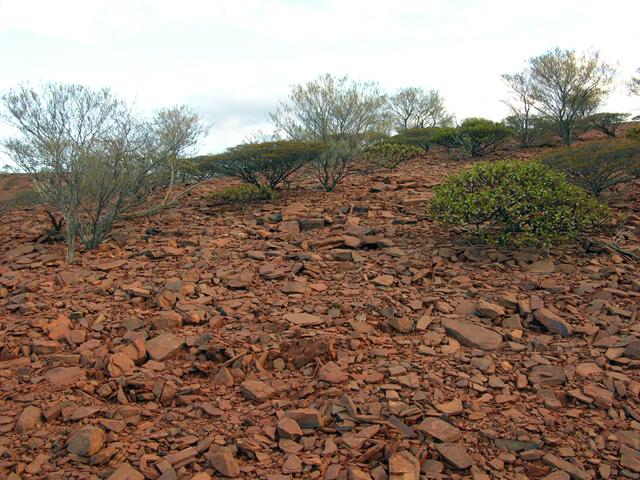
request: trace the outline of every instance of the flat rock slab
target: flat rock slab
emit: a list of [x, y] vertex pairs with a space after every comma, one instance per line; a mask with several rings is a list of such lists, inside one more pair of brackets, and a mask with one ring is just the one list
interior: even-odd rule
[[146, 349], [149, 356], [152, 360], [161, 361], [169, 357], [179, 351], [184, 344], [183, 339], [170, 333], [166, 333], [153, 338], [146, 342]]
[[389, 459], [389, 480], [420, 480], [420, 463], [416, 457], [407, 450], [394, 453]]
[[572, 326], [556, 314], [545, 308], [534, 311], [534, 319], [552, 333], [557, 333], [565, 337], [572, 335]]
[[417, 430], [421, 431], [442, 442], [447, 443], [452, 443], [458, 441], [462, 435], [461, 431], [456, 427], [441, 419], [433, 417], [427, 417], [417, 428]]
[[468, 454], [463, 444], [443, 443], [441, 444], [435, 444], [436, 448], [445, 461], [456, 469], [466, 469], [472, 466], [474, 462], [470, 455]]
[[323, 319], [315, 315], [304, 313], [290, 313], [284, 315], [284, 319], [295, 325], [303, 327], [316, 326], [321, 325], [325, 323]]
[[241, 384], [241, 390], [245, 397], [252, 401], [261, 402], [268, 400], [276, 391], [269, 385], [259, 380], [247, 380]]
[[490, 351], [498, 349], [502, 342], [502, 336], [499, 334], [489, 329], [464, 320], [448, 318], [443, 321], [443, 325], [448, 334], [465, 346]]

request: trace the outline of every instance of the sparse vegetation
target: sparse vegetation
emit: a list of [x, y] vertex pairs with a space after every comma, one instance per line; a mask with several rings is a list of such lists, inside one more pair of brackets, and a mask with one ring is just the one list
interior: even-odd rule
[[235, 177], [259, 188], [269, 188], [275, 190], [286, 184], [293, 175], [304, 166], [317, 159], [327, 148], [325, 144], [317, 142], [281, 141], [243, 144], [230, 148], [224, 153], [211, 157], [207, 163], [208, 167], [213, 174], [225, 175]]
[[386, 168], [390, 170], [393, 170], [406, 161], [423, 153], [422, 149], [416, 146], [397, 143], [391, 143], [385, 142], [372, 145], [363, 152], [363, 156], [365, 160], [380, 167]]
[[629, 128], [626, 133], [626, 138], [629, 140], [636, 141], [640, 141], [640, 126], [636, 126]]
[[633, 76], [629, 81], [627, 86], [628, 86], [629, 93], [633, 95], [640, 95], [640, 68], [636, 70], [636, 75]]
[[597, 129], [609, 137], [615, 137], [618, 128], [630, 115], [626, 113], [610, 113], [604, 112], [602, 113], [596, 113], [589, 116], [585, 119], [587, 124], [590, 128]]
[[220, 190], [209, 193], [206, 198], [211, 201], [224, 203], [237, 204], [243, 207], [252, 202], [264, 200], [274, 200], [277, 196], [277, 191], [265, 186], [262, 187], [250, 184], [241, 184], [226, 187]]
[[404, 130], [393, 136], [388, 139], [388, 142], [393, 143], [398, 143], [416, 146], [423, 149], [424, 151], [428, 151], [433, 141], [433, 140], [441, 129], [440, 127], [428, 127], [424, 128], [416, 128]]
[[318, 178], [320, 184], [326, 192], [332, 192], [336, 187], [348, 174], [351, 163], [360, 150], [359, 146], [355, 142], [351, 142], [344, 140], [337, 140], [331, 142], [328, 146], [312, 163]]
[[592, 227], [601, 223], [607, 216], [607, 209], [580, 188], [568, 182], [562, 173], [557, 172], [538, 162], [500, 161], [493, 163], [482, 163], [475, 165], [472, 169], [450, 177], [444, 184], [436, 188], [436, 193], [431, 205], [431, 213], [434, 218], [448, 224], [457, 225], [470, 230], [479, 241], [504, 245], [546, 248], [554, 244], [574, 241]]
[[640, 176], [640, 143], [631, 142], [625, 143], [616, 143], [608, 141], [595, 142], [573, 147], [569, 147], [550, 153], [543, 158], [543, 162], [547, 165], [565, 173], [570, 181], [590, 191], [596, 196], [600, 196], [602, 192], [620, 183], [628, 182]]
[[468, 118], [463, 121], [461, 125], [455, 128], [443, 128], [437, 133], [433, 139], [434, 143], [450, 148], [455, 148], [460, 149], [473, 157], [481, 157], [493, 151], [508, 138], [511, 133], [510, 129], [501, 123], [481, 118]]

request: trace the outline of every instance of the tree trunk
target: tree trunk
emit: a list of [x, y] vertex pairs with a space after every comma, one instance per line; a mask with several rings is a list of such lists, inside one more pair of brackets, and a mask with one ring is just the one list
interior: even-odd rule
[[76, 226], [74, 221], [70, 219], [67, 219], [66, 234], [67, 251], [66, 260], [68, 264], [73, 264], [75, 261], [75, 242]]

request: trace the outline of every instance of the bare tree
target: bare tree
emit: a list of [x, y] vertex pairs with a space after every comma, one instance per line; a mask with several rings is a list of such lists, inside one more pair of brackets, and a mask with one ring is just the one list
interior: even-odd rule
[[386, 97], [375, 83], [350, 80], [347, 76], [335, 77], [328, 73], [306, 84], [293, 86], [287, 102], [281, 102], [279, 108], [269, 116], [278, 129], [291, 139], [302, 141], [315, 141], [328, 142], [332, 137], [349, 135], [356, 136], [373, 132], [387, 133], [389, 129], [389, 119], [385, 109]]
[[148, 129], [135, 119], [123, 101], [115, 97], [109, 89], [94, 90], [78, 85], [48, 84], [38, 90], [23, 85], [2, 95], [3, 116], [16, 133], [14, 137], [4, 139], [2, 143], [7, 153], [19, 168], [31, 176], [43, 198], [62, 212], [66, 227], [67, 259], [71, 264], [75, 257], [75, 239], [79, 238], [86, 248], [96, 248], [121, 212], [143, 196], [147, 175], [153, 166], [145, 154], [149, 144]]
[[209, 130], [199, 115], [187, 106], [183, 105], [164, 109], [157, 111], [150, 125], [153, 144], [153, 153], [157, 170], [155, 177], [161, 186], [167, 187], [164, 199], [164, 204], [168, 201], [172, 192], [181, 161], [192, 153], [193, 148], [201, 138]]
[[444, 100], [440, 94], [435, 90], [424, 91], [423, 89], [414, 87], [408, 87], [400, 90], [389, 98], [388, 106], [393, 120], [393, 126], [397, 131], [401, 131], [409, 129], [434, 127], [439, 126], [451, 126], [453, 123], [453, 117], [447, 113], [444, 104]]
[[639, 95], [640, 97], [640, 68], [636, 70], [636, 75], [633, 76], [630, 80], [628, 84], [628, 88], [630, 93], [634, 95]]
[[503, 74], [502, 79], [512, 92], [512, 98], [504, 101], [512, 114], [508, 117], [508, 124], [518, 138], [522, 147], [528, 147], [532, 145], [534, 138], [535, 128], [535, 124], [533, 120], [534, 105], [535, 101], [533, 95], [533, 84], [529, 68], [514, 74]]
[[579, 55], [573, 50], [562, 50], [557, 48], [530, 60], [529, 64], [531, 79], [533, 106], [541, 115], [553, 121], [564, 143], [568, 145], [573, 141], [579, 122], [597, 109], [609, 93], [615, 72], [613, 68], [601, 59], [598, 52], [592, 52]]

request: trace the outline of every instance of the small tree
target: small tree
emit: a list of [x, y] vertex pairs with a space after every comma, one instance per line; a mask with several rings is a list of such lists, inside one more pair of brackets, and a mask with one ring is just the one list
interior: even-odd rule
[[122, 100], [115, 97], [108, 89], [94, 90], [78, 85], [48, 84], [38, 90], [23, 86], [8, 92], [1, 97], [4, 109], [3, 117], [18, 135], [3, 140], [5, 150], [18, 167], [31, 176], [44, 200], [59, 209], [62, 213], [66, 225], [67, 262], [73, 262], [75, 257], [75, 240], [77, 236], [86, 248], [96, 248], [122, 212], [145, 196], [149, 171], [154, 167], [146, 154], [150, 143], [148, 129], [134, 118]]
[[511, 130], [513, 136], [522, 148], [526, 148], [545, 145], [554, 145], [554, 126], [546, 119], [538, 115], [529, 115], [527, 119], [521, 115], [510, 115], [504, 119], [502, 123]]
[[312, 165], [318, 177], [319, 182], [326, 192], [331, 192], [348, 175], [349, 169], [354, 158], [361, 149], [355, 143], [345, 140], [335, 140], [330, 142], [326, 150], [319, 155], [312, 163]]
[[633, 142], [623, 143], [603, 141], [565, 148], [551, 153], [543, 157], [543, 163], [566, 174], [570, 181], [590, 191], [596, 196], [600, 196], [603, 191], [620, 183], [628, 182], [640, 176], [640, 143]]
[[529, 69], [522, 72], [502, 75], [503, 80], [512, 92], [512, 98], [505, 101], [511, 112], [505, 123], [511, 128], [521, 147], [529, 147], [533, 145], [539, 133], [534, 117], [534, 109], [533, 84]]
[[210, 157], [207, 164], [213, 174], [225, 175], [235, 177], [255, 186], [261, 188], [277, 189], [302, 167], [315, 160], [326, 150], [327, 145], [317, 142], [279, 141], [242, 144], [228, 149], [224, 153]]
[[629, 93], [635, 95], [640, 95], [640, 68], [636, 70], [636, 75], [633, 76], [630, 80], [628, 84]]
[[562, 50], [557, 48], [529, 60], [529, 73], [531, 80], [531, 96], [534, 102], [533, 106], [540, 114], [554, 122], [558, 133], [566, 145], [570, 145], [574, 139], [580, 120], [591, 114], [598, 108], [609, 93], [615, 71], [611, 66], [601, 60], [598, 52], [577, 55], [574, 50]]
[[151, 154], [155, 157], [155, 179], [159, 186], [167, 187], [164, 199], [165, 203], [169, 199], [175, 182], [180, 175], [188, 174], [190, 166], [185, 163], [185, 159], [200, 139], [208, 130], [199, 115], [187, 106], [183, 105], [164, 109], [157, 111], [150, 125], [151, 137], [153, 141]]
[[389, 110], [393, 120], [393, 127], [399, 132], [410, 129], [420, 129], [439, 126], [449, 126], [453, 124], [453, 117], [446, 112], [443, 99], [439, 92], [435, 90], [424, 91], [423, 89], [414, 87], [408, 87], [400, 90], [389, 98]]
[[293, 86], [288, 102], [281, 102], [279, 108], [269, 116], [278, 129], [291, 139], [301, 141], [315, 141], [327, 143], [336, 136], [355, 136], [373, 132], [388, 133], [390, 121], [386, 111], [387, 98], [375, 83], [369, 82], [352, 81], [347, 77], [334, 77], [328, 73], [306, 84]]
[[626, 113], [608, 113], [604, 112], [602, 113], [596, 113], [589, 116], [585, 119], [586, 123], [589, 127], [600, 131], [609, 137], [615, 137], [617, 129], [630, 115]]

